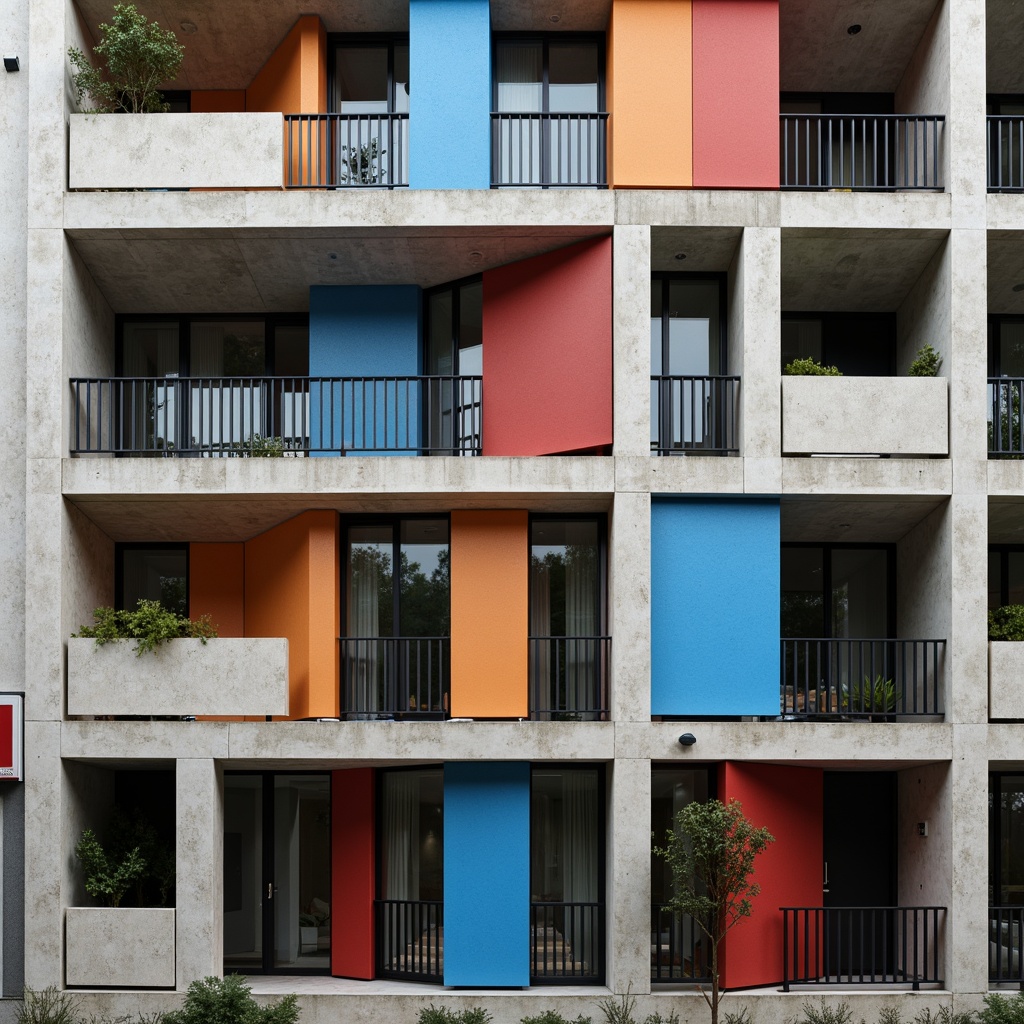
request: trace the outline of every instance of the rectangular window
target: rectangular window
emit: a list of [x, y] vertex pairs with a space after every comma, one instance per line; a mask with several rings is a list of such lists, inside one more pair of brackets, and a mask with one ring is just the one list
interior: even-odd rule
[[157, 601], [165, 608], [181, 615], [188, 615], [188, 544], [121, 544], [115, 548], [115, 604], [118, 609], [134, 610], [140, 600]]
[[799, 358], [813, 358], [824, 365], [835, 365], [844, 375], [865, 376], [891, 376], [895, 375], [896, 315], [891, 313], [868, 314], [856, 313], [796, 313], [784, 312], [782, 318], [782, 367]]

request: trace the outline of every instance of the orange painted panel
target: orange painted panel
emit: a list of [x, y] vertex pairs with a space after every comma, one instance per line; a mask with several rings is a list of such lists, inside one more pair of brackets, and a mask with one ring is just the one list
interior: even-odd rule
[[334, 511], [308, 511], [259, 535], [245, 544], [245, 631], [247, 636], [283, 636], [289, 639], [290, 719], [339, 716], [338, 636], [340, 597], [338, 587], [338, 518]]
[[738, 798], [746, 815], [757, 827], [767, 827], [776, 840], [755, 862], [754, 880], [761, 886], [761, 894], [752, 900], [752, 915], [729, 934], [721, 969], [724, 988], [738, 988], [775, 984], [782, 981], [783, 925], [779, 907], [821, 906], [822, 896], [823, 838], [823, 774], [821, 769], [786, 766], [725, 762], [719, 769], [719, 795], [723, 802]]
[[483, 407], [483, 454], [488, 455], [536, 456], [605, 447], [612, 443], [611, 238], [593, 239], [483, 273], [483, 372], [485, 392]]
[[609, 174], [612, 187], [638, 188], [687, 187], [693, 184], [692, 121], [692, 23], [691, 0], [613, 0], [608, 42], [607, 67], [609, 123]]
[[374, 934], [375, 863], [375, 805], [373, 769], [359, 768], [332, 772], [331, 793], [332, 871], [331, 920], [331, 974], [335, 976], [372, 980], [375, 975]]
[[208, 613], [220, 637], [244, 637], [244, 546], [240, 543], [192, 543], [189, 550], [189, 615], [194, 618]]
[[527, 686], [528, 621], [528, 512], [517, 510], [488, 511], [452, 511], [451, 516], [451, 712], [454, 717], [489, 718], [525, 718], [528, 713]]
[[697, 187], [777, 188], [779, 183], [779, 0], [693, 0], [693, 185]]
[[190, 95], [190, 111], [196, 113], [231, 112], [246, 112], [246, 94], [244, 90], [193, 90]]

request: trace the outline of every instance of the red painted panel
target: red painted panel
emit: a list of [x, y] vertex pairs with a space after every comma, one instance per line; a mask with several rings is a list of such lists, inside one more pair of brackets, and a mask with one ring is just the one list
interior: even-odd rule
[[0, 768], [14, 768], [14, 717], [12, 704], [2, 704], [0, 708]]
[[752, 916], [736, 926], [726, 939], [726, 954], [721, 963], [722, 987], [737, 988], [775, 984], [782, 981], [782, 906], [820, 906], [822, 901], [823, 821], [823, 774], [821, 769], [727, 762], [719, 770], [719, 797], [725, 802], [736, 798], [742, 805], [744, 814], [758, 827], [767, 827], [776, 840], [756, 861], [754, 879], [761, 887], [761, 894], [752, 901]]
[[692, 0], [693, 71], [693, 186], [698, 187], [778, 188], [779, 179], [779, 0]]
[[608, 446], [612, 443], [611, 265], [612, 253], [611, 239], [607, 237], [584, 242], [483, 273], [483, 454], [521, 456], [542, 455]]
[[375, 818], [374, 771], [369, 768], [332, 771], [331, 799], [332, 863], [331, 931], [331, 975], [369, 980], [374, 977]]

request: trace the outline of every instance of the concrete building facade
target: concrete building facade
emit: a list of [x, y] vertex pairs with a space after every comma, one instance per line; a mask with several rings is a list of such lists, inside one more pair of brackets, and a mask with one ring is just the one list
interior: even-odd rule
[[[187, 47], [165, 115], [90, 114], [78, 110], [66, 50], [93, 46], [112, 9], [102, 0], [32, 0], [0, 10], [0, 48], [19, 65], [0, 76], [2, 345], [4, 690], [24, 694], [24, 781], [0, 780], [3, 997], [50, 985], [71, 988], [92, 1012], [169, 1009], [193, 979], [241, 969], [261, 994], [300, 991], [307, 1020], [410, 1020], [429, 1002], [485, 1006], [504, 1024], [554, 1005], [569, 1017], [630, 991], [642, 1011], [700, 1017], [707, 942], [661, 909], [670, 892], [650, 840], [688, 800], [734, 797], [774, 834], [753, 916], [729, 940], [723, 982], [762, 1024], [793, 1019], [809, 992], [844, 998], [867, 1020], [883, 1006], [977, 1008], [992, 986], [1022, 984], [1024, 713], [1015, 645], [988, 641], [987, 610], [1022, 602], [1024, 233], [1024, 16], [1010, 0], [575, 0], [562, 5], [478, 0], [136, 3]], [[144, 819], [174, 856], [173, 884], [149, 877], [132, 906], [101, 912], [87, 896], [73, 848], [85, 827], [111, 842], [117, 815]], [[219, 639], [176, 642], [146, 658], [70, 638], [100, 605], [129, 607], [142, 597], [213, 618]], [[784, 364], [812, 356], [843, 376], [784, 376]], [[925, 344], [942, 359], [934, 378], [908, 375]]]

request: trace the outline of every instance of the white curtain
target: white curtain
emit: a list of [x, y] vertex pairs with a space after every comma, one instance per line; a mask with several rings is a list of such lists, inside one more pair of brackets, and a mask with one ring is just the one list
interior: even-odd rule
[[[384, 775], [383, 820], [383, 868], [382, 895], [385, 900], [417, 900], [420, 894], [419, 864], [420, 801], [418, 772], [391, 772]], [[387, 913], [384, 919], [384, 962], [398, 967], [407, 954], [407, 950], [394, 947], [405, 933], [400, 925], [397, 934], [392, 935], [392, 913]], [[395, 919], [400, 922], [403, 916], [400, 912]]]
[[[177, 421], [175, 383], [125, 384], [122, 413], [122, 427], [127, 437], [134, 437], [143, 447], [164, 449], [176, 444]], [[122, 359], [122, 373], [127, 378], [177, 377], [179, 364], [178, 323], [126, 325]]]
[[[530, 636], [546, 637], [551, 635], [550, 567], [546, 563], [533, 556], [531, 562], [531, 576]], [[551, 688], [551, 661], [549, 641], [537, 641], [530, 653], [530, 670], [534, 677], [534, 689], [539, 707], [549, 709], [554, 707], [554, 695]], [[550, 720], [550, 714], [545, 712], [541, 717], [545, 720]]]
[[[542, 62], [542, 44], [510, 44], [499, 46], [497, 57], [498, 112], [527, 113], [541, 112], [543, 108]], [[534, 183], [540, 181], [541, 153], [541, 124], [539, 119], [512, 119], [501, 119], [499, 181], [503, 183]]]
[[[590, 694], [596, 674], [597, 642], [598, 628], [596, 616], [597, 565], [596, 542], [566, 545], [565, 560], [565, 632], [567, 637], [588, 638], [567, 641], [566, 667], [567, 681], [566, 708], [570, 711], [591, 708], [593, 699]], [[587, 525], [569, 529], [586, 530]]]
[[349, 621], [348, 636], [365, 639], [357, 643], [350, 641], [349, 656], [353, 664], [349, 682], [355, 691], [350, 696], [350, 707], [367, 712], [380, 712], [380, 690], [378, 679], [380, 662], [379, 645], [373, 638], [379, 637], [379, 589], [381, 581], [381, 545], [364, 545], [352, 544], [350, 550], [350, 566]]
[[[597, 776], [593, 771], [566, 770], [563, 775], [562, 825], [563, 877], [563, 900], [568, 903], [598, 903], [598, 797]], [[572, 947], [573, 961], [592, 969], [596, 963], [595, 936], [596, 913], [593, 908], [576, 908], [565, 912], [565, 939]]]

